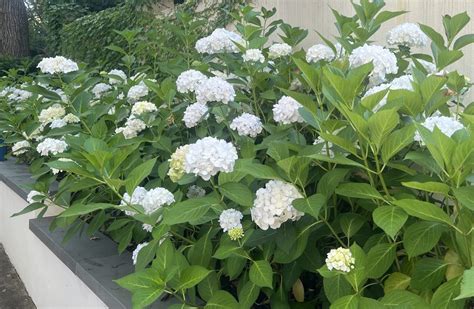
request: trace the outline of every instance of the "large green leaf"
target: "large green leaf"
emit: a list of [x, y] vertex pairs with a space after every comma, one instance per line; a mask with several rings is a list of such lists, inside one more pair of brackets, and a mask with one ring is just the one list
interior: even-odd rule
[[421, 297], [411, 292], [403, 290], [394, 290], [384, 295], [380, 302], [384, 305], [384, 308], [403, 309], [429, 309], [430, 307]]
[[281, 178], [278, 175], [270, 166], [261, 164], [259, 163], [254, 163], [245, 161], [240, 164], [236, 164], [236, 169], [235, 167], [234, 171], [242, 172], [252, 176], [259, 179], [277, 179]]
[[337, 300], [333, 303], [331, 304], [330, 309], [358, 309], [359, 307], [360, 297], [357, 293], [353, 295], [348, 295], [341, 298]]
[[292, 205], [298, 210], [308, 214], [317, 219], [319, 218], [319, 214], [322, 208], [322, 207], [326, 205], [326, 196], [318, 193], [306, 198], [298, 199], [294, 201], [293, 201]]
[[323, 278], [323, 286], [325, 295], [331, 303], [342, 297], [353, 293], [353, 290], [350, 284], [345, 280], [343, 275], [339, 274], [331, 277], [327, 277]]
[[142, 271], [133, 273], [116, 281], [120, 286], [128, 290], [132, 293], [132, 300], [133, 308], [143, 308], [149, 305], [159, 298], [162, 294], [165, 288], [165, 284], [160, 278], [158, 271], [152, 268], [149, 268]]
[[382, 243], [384, 244], [378, 244], [371, 248], [367, 255], [367, 267], [366, 265], [367, 276], [374, 279], [379, 278], [386, 272], [393, 263], [396, 257], [396, 245], [394, 244]]
[[76, 204], [72, 205], [60, 214], [59, 217], [68, 217], [82, 215], [87, 214], [93, 212], [97, 210], [102, 210], [115, 207], [117, 206], [113, 204], [101, 203], [92, 203], [90, 204]]
[[453, 300], [460, 292], [460, 285], [462, 277], [458, 277], [450, 280], [444, 283], [440, 286], [438, 288], [434, 293], [431, 302], [431, 306], [436, 309], [460, 309], [464, 308], [464, 300]]
[[406, 249], [407, 253], [410, 258], [417, 256], [430, 251], [438, 242], [440, 238], [443, 231], [443, 227], [438, 223], [427, 221], [423, 221], [414, 223], [407, 228], [404, 234], [403, 241], [404, 248]]
[[156, 158], [153, 158], [139, 165], [133, 169], [127, 177], [126, 182], [125, 180], [126, 189], [129, 194], [132, 194], [135, 189], [151, 172], [156, 162]]
[[467, 187], [462, 187], [454, 189], [453, 191], [455, 196], [463, 206], [469, 208], [469, 209], [474, 211], [474, 186], [465, 186]]
[[450, 189], [449, 186], [443, 183], [437, 182], [418, 182], [412, 181], [410, 182], [402, 182], [403, 186], [419, 190], [433, 193], [437, 193], [445, 195], [448, 195]]
[[430, 203], [413, 199], [403, 199], [392, 202], [396, 205], [400, 207], [404, 210], [410, 215], [419, 218], [423, 220], [432, 221], [443, 223], [450, 225], [452, 225], [451, 219], [449, 217], [442, 209]]
[[370, 199], [377, 199], [384, 200], [381, 194], [369, 184], [363, 183], [345, 183], [340, 185], [336, 189], [336, 193], [339, 195], [353, 198]]
[[386, 294], [394, 290], [404, 290], [410, 285], [411, 277], [405, 274], [398, 272], [392, 272], [385, 281], [384, 284], [384, 291]]
[[203, 197], [201, 198], [195, 198], [180, 202], [173, 205], [165, 208], [163, 219], [163, 223], [169, 225], [173, 225], [197, 220], [204, 216], [213, 205], [219, 205], [220, 201], [214, 197]]
[[456, 300], [474, 297], [474, 267], [471, 267], [471, 268], [464, 271], [461, 284], [461, 291], [459, 295], [455, 298]]
[[179, 280], [180, 284], [176, 289], [178, 290], [182, 290], [190, 288], [195, 286], [211, 273], [212, 271], [198, 265], [191, 265], [186, 268], [181, 272]]
[[260, 287], [264, 287], [273, 288], [273, 271], [268, 261], [264, 260], [260, 260], [258, 261], [254, 261], [251, 266], [249, 272], [249, 277], [251, 281], [255, 284]]
[[437, 287], [444, 280], [446, 269], [449, 265], [444, 261], [439, 259], [433, 258], [425, 258], [420, 260], [415, 264], [415, 268], [412, 277], [411, 283], [411, 287], [418, 290], [430, 290]]
[[366, 221], [364, 217], [358, 214], [354, 213], [344, 213], [339, 215], [339, 222], [342, 230], [345, 235], [349, 238], [356, 234], [359, 231]]
[[375, 144], [377, 150], [382, 144], [389, 134], [395, 129], [398, 124], [400, 120], [397, 111], [392, 109], [387, 110], [383, 110], [376, 113], [371, 116], [368, 121], [369, 131], [370, 131], [371, 143]]
[[413, 138], [415, 131], [415, 125], [410, 125], [402, 128], [393, 132], [387, 137], [382, 146], [381, 152], [382, 154], [382, 161], [387, 162], [404, 148], [413, 142]]
[[226, 197], [240, 205], [247, 207], [251, 207], [253, 204], [253, 198], [254, 200], [253, 194], [248, 187], [243, 184], [234, 182], [229, 182], [220, 186], [219, 188], [222, 194]]
[[260, 293], [260, 288], [252, 282], [248, 281], [239, 292], [239, 305], [244, 309], [248, 309], [252, 308]]
[[233, 296], [229, 292], [221, 290], [215, 292], [204, 308], [207, 309], [239, 309], [240, 307], [238, 303]]
[[375, 223], [381, 228], [394, 240], [395, 236], [405, 223], [409, 216], [401, 209], [397, 207], [391, 206], [382, 206], [375, 209], [372, 215]]
[[317, 188], [317, 192], [322, 194], [326, 196], [326, 198], [330, 198], [333, 194], [337, 186], [343, 181], [350, 170], [348, 169], [336, 168], [325, 173], [321, 178], [318, 183]]

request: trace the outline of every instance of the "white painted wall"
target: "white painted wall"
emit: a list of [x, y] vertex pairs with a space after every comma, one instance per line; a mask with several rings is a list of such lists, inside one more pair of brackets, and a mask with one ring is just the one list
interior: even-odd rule
[[12, 218], [10, 216], [27, 206], [26, 202], [1, 181], [0, 183], [0, 241], [3, 245], [7, 254], [22, 280], [28, 292], [38, 309], [55, 309], [78, 308], [84, 309], [107, 308], [105, 304], [64, 264], [29, 230], [29, 219], [36, 218], [36, 212]]

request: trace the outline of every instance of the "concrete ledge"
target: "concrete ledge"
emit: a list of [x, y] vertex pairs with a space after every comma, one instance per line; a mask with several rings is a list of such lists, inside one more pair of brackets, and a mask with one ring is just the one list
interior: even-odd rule
[[[27, 290], [38, 308], [131, 308], [131, 294], [117, 285], [113, 280], [123, 277], [133, 272], [134, 268], [132, 264], [131, 253], [127, 251], [118, 256], [117, 244], [101, 233], [97, 233], [93, 239], [89, 239], [85, 234], [76, 235], [67, 242], [63, 243], [65, 231], [59, 228], [52, 232], [48, 229], [54, 217], [35, 218], [38, 212], [10, 218], [12, 214], [27, 206], [25, 199], [29, 191], [29, 187], [34, 181], [26, 166], [9, 161], [0, 162], [0, 240], [23, 281]], [[168, 301], [157, 301], [151, 308], [166, 308], [177, 302], [170, 300]]]

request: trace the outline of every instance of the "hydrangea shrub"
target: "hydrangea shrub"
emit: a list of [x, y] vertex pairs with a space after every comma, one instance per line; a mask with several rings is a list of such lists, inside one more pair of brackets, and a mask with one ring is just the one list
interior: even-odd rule
[[[444, 35], [425, 25], [402, 24], [389, 31], [385, 47], [371, 43], [371, 38], [384, 22], [403, 13], [383, 11], [383, 1], [353, 3], [356, 14], [350, 17], [334, 12], [339, 33], [334, 43], [326, 38], [306, 51], [298, 47], [309, 32], [271, 19], [275, 12], [244, 7], [234, 15], [236, 31], [218, 29], [196, 42], [196, 52], [177, 74], [158, 81], [142, 72], [133, 76], [117, 69], [99, 74], [63, 58], [43, 59], [40, 74], [27, 83], [7, 86], [0, 96], [3, 112], [0, 123], [6, 143], [12, 146], [12, 154], [29, 163], [37, 181], [22, 213], [54, 206], [65, 208], [51, 226], [69, 228], [66, 238], [82, 230], [91, 235], [101, 229], [118, 243], [119, 251], [132, 250], [135, 272], [115, 282], [132, 293], [133, 307], [142, 308], [169, 294], [183, 303], [175, 308], [300, 308], [381, 308], [385, 306], [416, 308], [465, 308], [474, 295], [474, 244], [473, 233], [474, 211], [473, 169], [474, 165], [474, 107], [464, 99], [471, 86], [470, 79], [447, 67], [463, 56], [462, 48], [474, 42], [472, 35], [458, 36], [470, 19], [465, 13], [443, 17]], [[418, 48], [431, 45], [431, 54], [423, 54]], [[276, 32], [281, 41], [271, 42], [270, 35]]]

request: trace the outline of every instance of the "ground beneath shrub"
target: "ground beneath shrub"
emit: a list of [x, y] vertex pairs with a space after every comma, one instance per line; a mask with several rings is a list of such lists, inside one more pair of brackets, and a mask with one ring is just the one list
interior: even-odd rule
[[0, 244], [0, 309], [35, 309], [36, 307], [29, 296], [21, 280], [15, 270], [4, 250], [2, 244]]

